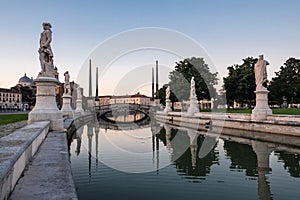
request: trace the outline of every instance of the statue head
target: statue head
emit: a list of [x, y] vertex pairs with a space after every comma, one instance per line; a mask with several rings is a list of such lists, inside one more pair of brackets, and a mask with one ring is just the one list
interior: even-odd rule
[[264, 58], [264, 56], [263, 55], [259, 55], [259, 60], [263, 60]]
[[43, 22], [42, 27], [43, 25], [44, 30], [50, 30], [48, 29], [52, 28], [51, 24], [48, 22]]

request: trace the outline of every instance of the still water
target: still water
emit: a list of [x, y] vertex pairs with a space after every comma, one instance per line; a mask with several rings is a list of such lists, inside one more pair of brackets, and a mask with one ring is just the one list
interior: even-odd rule
[[[158, 124], [154, 127], [151, 126], [129, 130], [121, 130], [102, 128], [96, 122], [81, 127], [76, 133], [70, 147], [72, 171], [79, 199], [108, 199], [112, 200], [129, 199], [157, 200], [196, 199], [290, 199], [300, 199], [300, 147], [289, 145], [289, 140], [280, 143], [233, 136], [222, 134], [217, 138], [216, 142], [204, 157], [199, 158], [199, 150], [205, 138], [205, 134], [195, 130], [178, 128], [164, 124]], [[294, 138], [293, 142], [300, 139]]]

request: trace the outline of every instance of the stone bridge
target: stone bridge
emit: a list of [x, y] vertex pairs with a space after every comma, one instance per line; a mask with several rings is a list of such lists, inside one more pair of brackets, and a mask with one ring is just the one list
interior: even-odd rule
[[[134, 122], [144, 121], [146, 117], [147, 118], [148, 118], [150, 114], [151, 107], [150, 105], [130, 104], [111, 104], [109, 105], [104, 105], [95, 107], [95, 111], [98, 119], [102, 118], [100, 119], [111, 122], [115, 121], [110, 119], [106, 116], [116, 117], [121, 116], [134, 115]], [[137, 114], [144, 114], [144, 117], [140, 119], [137, 119], [135, 118]]]

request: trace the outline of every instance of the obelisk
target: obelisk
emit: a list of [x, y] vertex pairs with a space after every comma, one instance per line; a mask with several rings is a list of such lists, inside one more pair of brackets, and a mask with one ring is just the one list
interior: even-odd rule
[[92, 71], [91, 67], [92, 63], [91, 65], [91, 58], [89, 61], [89, 98], [93, 97], [92, 96]]
[[154, 68], [152, 68], [152, 99], [150, 100], [154, 101]]
[[156, 98], [159, 98], [157, 97], [158, 95], [158, 89], [159, 85], [158, 80], [158, 60], [156, 60]]
[[96, 67], [96, 93], [95, 97], [98, 98], [99, 93], [98, 82], [98, 67]]

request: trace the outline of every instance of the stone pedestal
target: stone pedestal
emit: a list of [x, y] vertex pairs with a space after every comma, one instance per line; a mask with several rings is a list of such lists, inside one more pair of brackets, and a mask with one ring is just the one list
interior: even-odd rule
[[50, 121], [50, 130], [56, 131], [60, 131], [64, 130], [63, 123], [63, 116], [62, 111], [58, 110], [55, 97], [56, 95], [55, 91], [57, 82], [58, 82], [56, 78], [48, 77], [41, 77], [41, 76], [34, 80], [36, 84], [37, 89], [36, 100], [36, 104], [33, 110], [29, 113], [28, 118], [28, 122], [29, 124], [37, 121]]
[[271, 115], [272, 114], [272, 110], [269, 108], [268, 103], [268, 95], [269, 91], [265, 89], [260, 90], [256, 91], [255, 90], [256, 96], [256, 105], [252, 112], [251, 118], [254, 120], [265, 120], [267, 119], [267, 115]]
[[71, 99], [72, 99], [71, 95], [67, 94], [65, 94], [61, 97], [63, 98], [63, 103], [61, 111], [63, 112], [63, 115], [67, 115], [69, 119], [73, 119], [74, 115], [74, 112], [71, 106]]
[[165, 113], [170, 112], [172, 111], [171, 106], [171, 102], [168, 98], [166, 101], [166, 106], [164, 110]]
[[84, 112], [84, 111], [82, 107], [82, 100], [78, 99], [76, 101], [76, 106], [75, 113], [78, 114], [82, 114], [83, 116]]
[[187, 112], [189, 116], [190, 115], [194, 115], [192, 114], [197, 113], [199, 112], [199, 108], [196, 97], [192, 97], [191, 99], [190, 97], [190, 104]]

